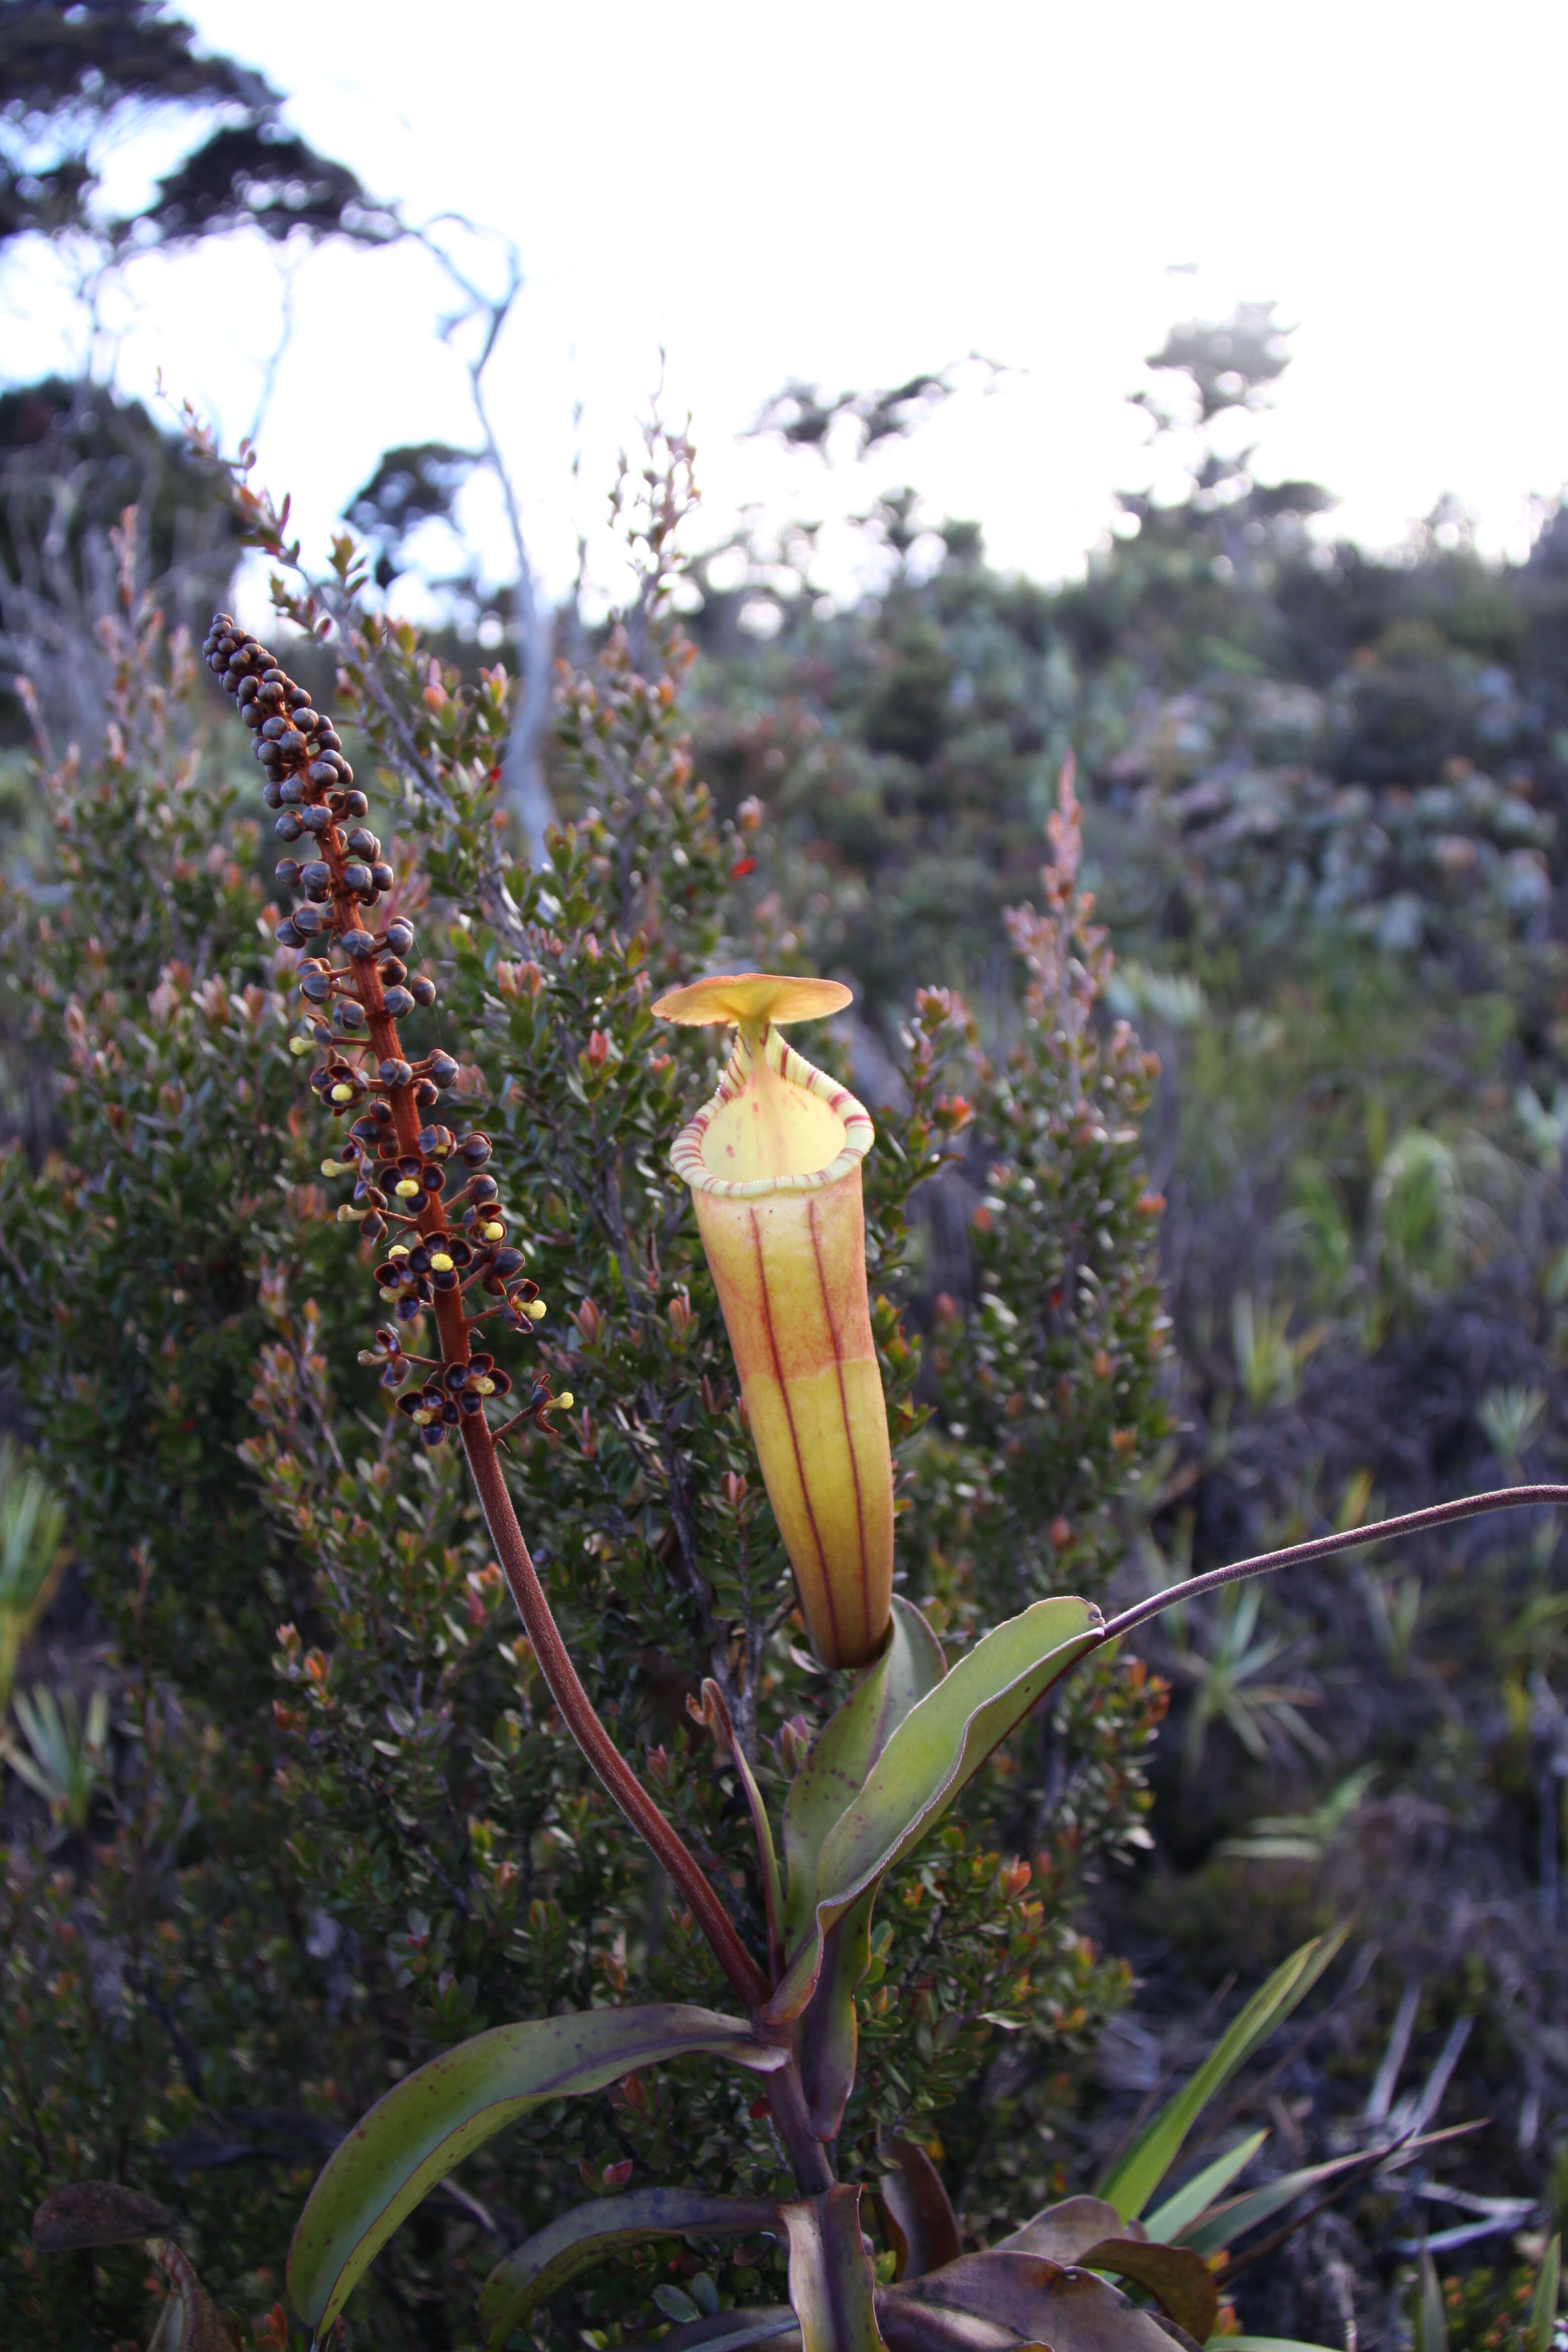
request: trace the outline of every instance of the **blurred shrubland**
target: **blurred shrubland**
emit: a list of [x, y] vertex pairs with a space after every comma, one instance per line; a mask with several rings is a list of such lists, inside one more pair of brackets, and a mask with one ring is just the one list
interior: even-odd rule
[[[432, 849], [418, 913], [483, 1041], [469, 1077], [532, 1204], [563, 1359], [583, 1408], [568, 1475], [534, 1455], [523, 1475], [556, 1600], [600, 1695], [659, 1761], [661, 1795], [706, 1853], [739, 1804], [679, 1705], [731, 1629], [767, 1624], [764, 1777], [808, 1664], [774, 1622], [779, 1557], [690, 1231], [678, 1234], [658, 1194], [674, 1078], [643, 1073], [650, 1044], [626, 939], [627, 857], [657, 910], [660, 978], [722, 957], [804, 964], [857, 990], [847, 1071], [878, 1110], [870, 1205], [883, 1368], [904, 1416], [909, 1586], [952, 1637], [1064, 1585], [1131, 1594], [1180, 1574], [1471, 1487], [1563, 1473], [1568, 1369], [1568, 514], [1542, 507], [1529, 556], [1485, 559], [1448, 503], [1375, 558], [1334, 538], [1331, 487], [1257, 480], [1236, 420], [1269, 396], [1289, 341], [1267, 304], [1180, 328], [1151, 362], [1150, 430], [1190, 455], [1185, 494], [1128, 498], [1084, 578], [1060, 589], [994, 571], [974, 525], [877, 498], [862, 525], [881, 586], [834, 608], [814, 577], [810, 520], [695, 555], [675, 585], [681, 649], [649, 650], [650, 613], [555, 616], [576, 679], [543, 749], [574, 952], [594, 940], [593, 984], [531, 969], [473, 930], [485, 814], [379, 819]], [[205, 2270], [248, 2309], [272, 2303], [289, 2220], [321, 2155], [366, 2097], [459, 2032], [631, 1983], [689, 1998], [703, 1966], [546, 1715], [470, 1507], [394, 1453], [358, 1363], [352, 1244], [327, 1220], [287, 1028], [249, 773], [197, 699], [177, 624], [201, 617], [232, 572], [233, 514], [209, 471], [101, 381], [52, 379], [0, 395], [0, 821], [7, 880], [0, 1657], [17, 1679], [5, 1755], [0, 2318], [18, 2343], [96, 2343], [142, 2325], [138, 2264], [76, 2257], [57, 2273], [25, 2243], [36, 2199], [62, 2177], [124, 2177], [180, 2202]], [[1453, 2271], [1457, 2341], [1523, 2342], [1517, 2272], [1568, 2215], [1568, 1623], [1555, 1517], [1480, 1525], [1193, 1605], [1001, 1759], [963, 1822], [889, 1905], [867, 2020], [866, 2146], [917, 2116], [982, 2236], [1030, 2195], [1089, 2184], [1160, 2086], [1188, 2071], [1246, 1986], [1310, 1933], [1353, 1919], [1358, 1960], [1306, 2029], [1257, 2067], [1215, 2130], [1268, 2126], [1279, 2168], [1343, 2155], [1386, 2126], [1475, 2121], [1479, 2128], [1388, 2190], [1368, 2189], [1236, 2277], [1247, 2327], [1400, 2341], [1424, 2234]], [[237, 226], [279, 238], [400, 233], [346, 172], [280, 127], [276, 93], [140, 7], [0, 11], [0, 235], [73, 240], [93, 270], [132, 249]], [[388, 2256], [374, 2320], [387, 2344], [464, 2344], [465, 2273], [626, 2157], [698, 2151], [743, 2181], [767, 2157], [745, 2105], [678, 2075], [529, 2126], [473, 2187], [435, 2200]], [[384, 656], [426, 709], [483, 707], [493, 662], [533, 675], [542, 638], [519, 590], [450, 583], [450, 624]], [[1045, 832], [1071, 753], [1083, 838], [1070, 837], [1115, 961], [1083, 928], [1068, 944], [1083, 975], [1081, 1034], [1036, 1005]], [[445, 444], [387, 452], [349, 511], [393, 611], [414, 528], [450, 517], [475, 454]], [[790, 388], [762, 419], [798, 448], [801, 510], [835, 416], [882, 461], [948, 380], [890, 392]], [[128, 110], [191, 112], [189, 154], [133, 221], [99, 206], [96, 142]], [[658, 659], [681, 704], [668, 725], [636, 704], [637, 667]], [[642, 1189], [628, 1205], [595, 1188], [595, 1154], [620, 1153]], [[602, 1399], [681, 1393], [669, 1427]], [[605, 2336], [624, 2302], [600, 2287], [575, 2314]], [[289, 656], [332, 703], [331, 665], [306, 641]], [[373, 773], [386, 744], [363, 709], [354, 756]]]

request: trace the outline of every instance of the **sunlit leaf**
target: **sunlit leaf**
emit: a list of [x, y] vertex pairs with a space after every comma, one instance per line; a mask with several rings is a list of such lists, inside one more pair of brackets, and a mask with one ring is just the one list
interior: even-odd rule
[[823, 1728], [789, 1791], [784, 1809], [784, 1839], [787, 1875], [785, 1918], [786, 1948], [792, 1950], [807, 1928], [816, 1902], [816, 1861], [825, 1839], [859, 1792], [874, 1762], [910, 1709], [942, 1680], [946, 1670], [942, 1646], [921, 1612], [897, 1594], [892, 1602], [892, 1628], [888, 1646]]
[[862, 1788], [826, 1837], [817, 1856], [816, 1915], [765, 2013], [777, 2020], [798, 2015], [816, 1980], [826, 1930], [931, 1829], [986, 1759], [1065, 1670], [1101, 1639], [1100, 1612], [1081, 1599], [1063, 1597], [1038, 1602], [984, 1637], [905, 1716], [870, 1770]]
[[1202, 2108], [1314, 1985], [1342, 1948], [1348, 1931], [1346, 1927], [1325, 1938], [1312, 1939], [1287, 1959], [1242, 2011], [1188, 2083], [1144, 2127], [1102, 2183], [1100, 2192], [1125, 2219], [1137, 2218], [1175, 2160]]
[[1188, 2224], [1196, 2221], [1250, 2163], [1268, 2137], [1266, 2128], [1247, 2137], [1207, 2166], [1145, 2219], [1148, 2237], [1158, 2242], [1170, 2242], [1182, 2237]]

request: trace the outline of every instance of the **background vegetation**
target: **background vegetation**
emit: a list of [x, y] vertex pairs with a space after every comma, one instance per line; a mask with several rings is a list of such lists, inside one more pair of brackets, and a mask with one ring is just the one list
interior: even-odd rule
[[[1127, 1593], [1332, 1525], [1562, 1467], [1568, 1147], [1568, 519], [1544, 509], [1529, 560], [1484, 562], [1447, 508], [1375, 561], [1333, 539], [1331, 493], [1209, 452], [1178, 504], [1132, 499], [1086, 580], [1059, 591], [997, 575], [972, 524], [928, 514], [911, 489], [866, 521], [887, 586], [855, 610], [823, 612], [805, 528], [782, 548], [699, 551], [678, 580], [648, 532], [685, 453], [652, 445], [630, 479], [645, 590], [619, 632], [556, 616], [573, 669], [545, 747], [558, 811], [553, 946], [497, 932], [484, 845], [518, 845], [468, 772], [505, 731], [478, 628], [504, 624], [536, 653], [515, 599], [458, 592], [432, 647], [373, 629], [364, 670], [424, 729], [413, 779], [374, 715], [307, 645], [290, 663], [346, 724], [536, 1255], [578, 1412], [570, 1438], [524, 1455], [529, 1531], [599, 1698], [706, 1858], [736, 1853], [737, 1797], [683, 1698], [703, 1671], [746, 1693], [763, 1780], [822, 1693], [794, 1642], [715, 1306], [662, 1153], [703, 1082], [700, 1047], [652, 1031], [643, 995], [728, 959], [796, 961], [853, 981], [849, 1069], [879, 1108], [871, 1205], [884, 1368], [901, 1439], [907, 1589], [963, 1639], [1033, 1592]], [[249, 767], [194, 686], [177, 625], [205, 620], [236, 551], [226, 499], [174, 439], [100, 384], [23, 386], [0, 400], [5, 709], [5, 1408], [19, 1456], [0, 1468], [0, 1661], [19, 1653], [3, 1803], [0, 2334], [40, 2344], [142, 2340], [148, 2299], [131, 2257], [41, 2263], [26, 2242], [37, 2199], [85, 2174], [130, 2179], [175, 2204], [206, 2276], [268, 2339], [281, 2252], [303, 2188], [346, 2120], [400, 2071], [503, 2017], [617, 1996], [700, 1992], [706, 1963], [538, 1706], [461, 1486], [386, 1435], [363, 1347], [364, 1286], [287, 1051], [286, 965]], [[1236, 2278], [1247, 2326], [1349, 2344], [1402, 2336], [1413, 2248], [1439, 2252], [1456, 2343], [1520, 2326], [1512, 2271], [1568, 2213], [1568, 2032], [1563, 2028], [1568, 1636], [1553, 1517], [1470, 1528], [1396, 1557], [1360, 1556], [1151, 1629], [1134, 1662], [1084, 1681], [893, 1895], [849, 2129], [919, 2127], [982, 2241], [1050, 2193], [1089, 2184], [1157, 2087], [1181, 2075], [1245, 1990], [1306, 1934], [1354, 1922], [1347, 1961], [1296, 2038], [1270, 2048], [1220, 2119], [1260, 2126], [1277, 2170], [1357, 2146], [1391, 2116], [1482, 2126], [1415, 2168], [1310, 2221]], [[117, 12], [12, 9], [5, 229], [100, 239], [106, 268], [131, 229], [91, 210], [95, 108], [224, 100], [251, 144], [183, 167], [140, 234], [395, 233], [340, 165], [279, 159], [271, 92], [188, 86], [179, 43], [131, 45], [88, 105], [66, 22]], [[492, 2251], [624, 2166], [699, 2165], [710, 2185], [762, 2180], [773, 2161], [745, 2100], [675, 2075], [521, 2129], [432, 2201], [379, 2266], [364, 2341], [459, 2346]], [[1085, 862], [1117, 963], [1086, 950], [1086, 1022], [1059, 1032], [1026, 1001], [1046, 822], [1076, 752]], [[1178, 330], [1154, 362], [1150, 415], [1184, 389], [1206, 420], [1261, 402], [1287, 353], [1267, 308]], [[395, 607], [400, 516], [451, 509], [440, 453], [394, 452], [353, 519]], [[601, 2342], [662, 2280], [596, 2283], [556, 2323]], [[721, 2282], [726, 2301], [757, 2289], [764, 2247]]]

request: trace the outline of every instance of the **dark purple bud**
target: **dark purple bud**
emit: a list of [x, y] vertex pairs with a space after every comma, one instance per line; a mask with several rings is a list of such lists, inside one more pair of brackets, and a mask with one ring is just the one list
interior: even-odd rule
[[266, 718], [262, 724], [261, 733], [268, 740], [277, 743], [289, 732], [289, 720], [274, 711]]
[[437, 1050], [431, 1055], [429, 1067], [431, 1080], [437, 1088], [444, 1089], [455, 1085], [459, 1074], [458, 1066], [451, 1056], [443, 1051]]
[[314, 938], [321, 929], [325, 919], [321, 909], [313, 904], [306, 904], [295, 909], [292, 918], [295, 929], [307, 938]]
[[331, 878], [330, 865], [324, 860], [313, 859], [296, 869], [296, 878], [302, 887], [310, 891], [330, 889]]
[[378, 1075], [383, 1084], [390, 1087], [403, 1087], [410, 1083], [413, 1075], [410, 1064], [400, 1058], [389, 1058], [378, 1064]]
[[301, 868], [297, 859], [286, 856], [279, 860], [275, 867], [275, 877], [287, 888], [296, 887], [300, 883]]
[[318, 732], [318, 739], [324, 750], [331, 751], [342, 751], [342, 740], [334, 727], [329, 723], [322, 726]]
[[336, 1010], [337, 1017], [342, 1027], [347, 1031], [356, 1031], [364, 1025], [366, 1016], [363, 1008], [353, 998], [339, 995]]
[[494, 1177], [480, 1175], [471, 1180], [468, 1189], [470, 1198], [478, 1204], [489, 1203], [499, 1199], [499, 1186]]
[[458, 1152], [466, 1166], [476, 1171], [484, 1166], [490, 1157], [493, 1149], [490, 1138], [482, 1132], [477, 1131], [464, 1138], [458, 1147]]
[[335, 762], [339, 780], [345, 787], [353, 784], [353, 771], [348, 761], [337, 751], [327, 755]]
[[380, 963], [378, 967], [384, 983], [388, 986], [402, 985], [407, 979], [406, 966], [395, 957], [386, 957]]
[[317, 732], [321, 723], [320, 715], [307, 704], [295, 709], [292, 715], [294, 727], [304, 736], [310, 736]]
[[521, 1271], [524, 1264], [522, 1253], [510, 1245], [503, 1245], [496, 1250], [491, 1262], [495, 1272], [504, 1279]]
[[275, 824], [275, 834], [286, 842], [299, 839], [303, 829], [300, 814], [291, 809], [285, 809], [278, 817]]
[[349, 791], [340, 796], [343, 803], [342, 813], [345, 816], [351, 818], [362, 818], [368, 814], [368, 800], [363, 792]]
[[361, 1221], [359, 1227], [361, 1237], [373, 1242], [381, 1239], [387, 1230], [384, 1218], [374, 1211]]
[[427, 1079], [421, 1079], [415, 1089], [414, 1097], [416, 1108], [422, 1113], [426, 1113], [435, 1108], [439, 1099], [438, 1089]]
[[300, 823], [306, 831], [318, 835], [326, 832], [331, 825], [332, 821], [330, 810], [321, 805], [312, 805], [303, 809], [300, 814]]
[[437, 992], [435, 983], [426, 976], [421, 975], [416, 977], [410, 984], [415, 1002], [421, 1006], [429, 1007], [436, 1002]]
[[260, 729], [261, 721], [261, 714], [257, 705], [252, 701], [242, 706], [240, 714], [244, 724], [253, 730]]
[[362, 861], [351, 858], [343, 867], [342, 879], [344, 887], [353, 895], [362, 895], [369, 891], [372, 886], [371, 869]]
[[291, 919], [286, 917], [278, 925], [274, 935], [276, 945], [291, 950], [303, 945], [303, 936]]
[[375, 952], [372, 934], [359, 928], [350, 928], [342, 934], [341, 943], [346, 955], [356, 963], [367, 959]]
[[378, 891], [384, 892], [391, 890], [395, 878], [392, 868], [383, 861], [378, 861], [370, 867], [370, 881]]
[[406, 957], [414, 946], [415, 933], [411, 924], [400, 919], [388, 925], [384, 936], [385, 947], [399, 957]]
[[357, 826], [347, 835], [347, 846], [352, 853], [368, 860], [375, 858], [379, 855], [380, 842], [372, 831], [363, 826]]
[[305, 974], [300, 982], [301, 993], [311, 1003], [323, 1003], [329, 1000], [331, 991], [330, 981], [324, 973], [313, 971]]
[[280, 783], [275, 779], [269, 776], [264, 782], [262, 789], [262, 796], [264, 803], [268, 808], [276, 810], [282, 803], [282, 791]]
[[489, 1375], [492, 1381], [494, 1394], [499, 1397], [503, 1397], [510, 1392], [512, 1385], [510, 1377], [504, 1370], [495, 1369], [490, 1371]]
[[330, 787], [335, 785], [337, 779], [337, 770], [331, 761], [319, 757], [310, 763], [306, 772], [310, 785], [318, 787]]
[[405, 988], [395, 987], [385, 992], [385, 1011], [395, 1019], [404, 1018], [414, 1010], [415, 999]]

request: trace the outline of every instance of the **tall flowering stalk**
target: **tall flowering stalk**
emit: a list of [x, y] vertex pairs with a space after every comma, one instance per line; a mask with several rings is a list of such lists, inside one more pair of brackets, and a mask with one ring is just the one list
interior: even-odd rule
[[[486, 1408], [510, 1393], [511, 1379], [473, 1336], [494, 1318], [517, 1334], [528, 1333], [545, 1310], [510, 1232], [482, 1132], [459, 1138], [433, 1116], [460, 1074], [457, 1061], [440, 1048], [409, 1058], [397, 1023], [436, 1001], [433, 982], [408, 971], [414, 929], [400, 919], [374, 929], [363, 920], [394, 885], [337, 732], [256, 637], [220, 613], [203, 645], [204, 655], [251, 730], [279, 838], [289, 846], [278, 877], [302, 895], [276, 934], [281, 945], [303, 949], [300, 982], [310, 1028], [295, 1044], [316, 1055], [310, 1087], [333, 1118], [349, 1120], [347, 1138], [323, 1172], [354, 1177], [353, 1196], [338, 1212], [373, 1243], [395, 1234], [374, 1277], [392, 1315], [367, 1351], [426, 1446], [461, 1443], [493, 1546], [552, 1696], [595, 1770], [678, 1885], [737, 1993], [756, 2007], [769, 1988], [706, 1875], [609, 1738], [566, 1652], [517, 1522], [497, 1447], [523, 1425], [548, 1430], [550, 1411], [574, 1402], [537, 1375], [520, 1407], [493, 1427]], [[402, 1334], [432, 1311], [439, 1355], [407, 1350]]]

